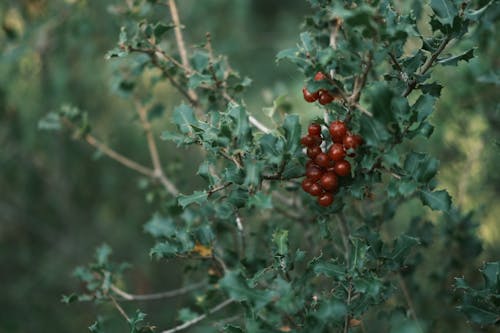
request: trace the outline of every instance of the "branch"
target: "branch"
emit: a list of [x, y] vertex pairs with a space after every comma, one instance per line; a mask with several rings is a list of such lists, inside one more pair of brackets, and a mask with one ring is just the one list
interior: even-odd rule
[[151, 123], [149, 121], [147, 117], [147, 111], [145, 107], [137, 103], [136, 108], [140, 118], [142, 126], [146, 133], [147, 140], [150, 153], [154, 169], [153, 171], [156, 178], [158, 178], [168, 192], [174, 196], [178, 196], [179, 191], [172, 181], [166, 176], [163, 170], [155, 140], [152, 131]]
[[115, 307], [126, 320], [129, 324], [130, 323], [130, 319], [129, 317], [124, 310], [119, 304], [116, 300], [112, 295], [108, 295], [112, 302]]
[[359, 78], [358, 76], [355, 80], [353, 92], [349, 99], [351, 103], [353, 105], [358, 103], [361, 95], [361, 92], [365, 85], [366, 85], [367, 77], [372, 67], [372, 65], [373, 55], [371, 51], [369, 51], [367, 57], [364, 70]]
[[408, 289], [404, 280], [401, 274], [397, 274], [398, 281], [410, 311], [410, 314], [412, 318], [415, 322], [420, 332], [423, 332], [421, 327], [420, 326], [415, 309], [414, 304], [410, 295]]
[[346, 265], [349, 265], [350, 257], [349, 236], [349, 229], [347, 223], [344, 216], [342, 215], [337, 215], [340, 223], [339, 222], [339, 227], [341, 234], [341, 236], [343, 243], [345, 251], [345, 257]]
[[101, 151], [105, 155], [123, 165], [141, 174], [151, 178], [155, 178], [154, 170], [144, 166], [128, 158], [112, 149], [100, 141], [90, 134], [88, 134], [83, 137], [87, 143]]
[[333, 28], [331, 31], [330, 35], [330, 39], [329, 41], [330, 47], [335, 50], [337, 47], [337, 42], [338, 32], [342, 24], [342, 20], [341, 19], [337, 17], [332, 20]]
[[[447, 36], [441, 43], [437, 50], [433, 53], [429, 59], [422, 66], [420, 72], [421, 75], [424, 75], [432, 66], [438, 57], [444, 50], [448, 44], [451, 40], [451, 37]], [[405, 91], [402, 96], [406, 97], [415, 89], [417, 85], [417, 81], [415, 80], [411, 80], [408, 84], [407, 88]]]
[[[258, 129], [266, 134], [270, 133], [272, 131], [254, 117], [253, 116], [249, 114], [249, 120], [252, 125], [253, 125]], [[233, 103], [237, 105], [241, 105], [240, 104], [230, 96], [225, 89], [222, 92], [223, 97], [229, 102]]]
[[193, 284], [177, 289], [163, 292], [148, 294], [131, 294], [124, 291], [120, 289], [115, 285], [112, 284], [110, 288], [113, 292], [122, 297], [124, 301], [145, 301], [162, 299], [175, 297], [178, 296], [183, 295], [189, 292], [197, 289], [206, 285], [206, 282], [201, 282]]
[[[172, 20], [175, 26], [174, 30], [175, 34], [176, 41], [181, 59], [183, 66], [186, 70], [186, 75], [189, 76], [192, 71], [188, 58], [183, 36], [182, 37], [181, 24], [175, 0], [169, 0], [168, 5], [170, 9]], [[198, 98], [196, 94], [192, 89], [188, 89], [188, 94], [192, 100], [197, 100]]]
[[213, 314], [219, 311], [228, 305], [234, 302], [234, 300], [232, 299], [228, 299], [223, 302], [217, 305], [211, 309], [206, 312], [206, 313], [184, 323], [184, 324], [174, 327], [174, 328], [163, 331], [160, 333], [174, 333], [183, 330], [192, 326], [196, 324], [204, 319], [209, 315]]

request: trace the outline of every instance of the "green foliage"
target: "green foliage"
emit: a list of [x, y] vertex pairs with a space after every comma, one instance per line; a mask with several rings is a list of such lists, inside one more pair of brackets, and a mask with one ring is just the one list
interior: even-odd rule
[[484, 287], [481, 289], [475, 289], [469, 286], [469, 285], [464, 278], [456, 278], [455, 287], [456, 289], [463, 290], [463, 295], [462, 304], [457, 308], [466, 315], [469, 320], [480, 325], [496, 325], [500, 320], [500, 262], [490, 262], [485, 264], [484, 267], [480, 269], [484, 282]]
[[[216, 54], [210, 35], [199, 44], [187, 43], [187, 60], [175, 33], [176, 23], [165, 22], [165, 6], [152, 0], [125, 2], [109, 8], [121, 18], [117, 46], [106, 53], [114, 92], [137, 109], [139, 123], [146, 134], [152, 167], [120, 154], [94, 138], [94, 128], [103, 129], [99, 124], [90, 125], [94, 115], [66, 105], [39, 121], [40, 130], [70, 130], [76, 139], [83, 139], [106, 155], [141, 174], [140, 188], [144, 189], [150, 218], [143, 229], [153, 240], [149, 256], [175, 267], [168, 275], [182, 275], [184, 283], [209, 281], [200, 291], [189, 290], [176, 319], [188, 328], [202, 320], [210, 322], [202, 331], [251, 332], [355, 332], [360, 324], [374, 331], [404, 332], [451, 331], [455, 322], [453, 296], [447, 290], [447, 281], [472, 265], [482, 249], [471, 214], [462, 215], [448, 192], [438, 181], [440, 162], [427, 151], [434, 128], [433, 114], [445, 87], [434, 69], [472, 64], [480, 52], [474, 41], [466, 40], [495, 4], [482, 2], [470, 4], [449, 0], [422, 2], [309, 0], [312, 9], [296, 46], [277, 53], [277, 63], [292, 63], [304, 76], [304, 84], [309, 90], [327, 89], [339, 96], [336, 102], [319, 108], [322, 114], [314, 120], [324, 125], [337, 118], [345, 121], [353, 131], [362, 135], [365, 142], [353, 160], [353, 176], [345, 178], [332, 206], [324, 209], [299, 189], [306, 158], [300, 143], [304, 123], [283, 97], [267, 102], [273, 106], [266, 109], [271, 119], [261, 124], [243, 98], [252, 81], [236, 72], [225, 57]], [[152, 332], [154, 327], [144, 320], [151, 309], [140, 303], [142, 311], [116, 305], [125, 299], [116, 286], [125, 284], [123, 272], [127, 265], [110, 262], [111, 247], [102, 245], [96, 252], [94, 262], [76, 269], [74, 274], [84, 285], [82, 293], [62, 296], [62, 302], [89, 301], [112, 304], [126, 319], [131, 332]], [[473, 290], [461, 279], [456, 286], [465, 290], [462, 312], [481, 325], [496, 323], [498, 285], [493, 284], [491, 263], [485, 269], [485, 289]], [[174, 143], [181, 154], [168, 156], [168, 168], [162, 169], [156, 141], [156, 131], [161, 125], [163, 144]], [[89, 329], [93, 332], [106, 331], [100, 317]], [[222, 313], [235, 322], [221, 325], [214, 318]], [[330, 79], [317, 82], [313, 78], [318, 71], [329, 74]], [[189, 154], [199, 154], [199, 158], [185, 162]], [[439, 298], [439, 307], [425, 302]], [[169, 90], [176, 90], [179, 98], [175, 100]], [[184, 164], [175, 168], [178, 155]], [[425, 294], [438, 291], [439, 297]], [[150, 314], [151, 321], [162, 320]], [[300, 95], [299, 88], [289, 95]], [[181, 33], [189, 33], [189, 24]], [[236, 302], [241, 306], [225, 307]], [[127, 241], [136, 243], [138, 236]]]

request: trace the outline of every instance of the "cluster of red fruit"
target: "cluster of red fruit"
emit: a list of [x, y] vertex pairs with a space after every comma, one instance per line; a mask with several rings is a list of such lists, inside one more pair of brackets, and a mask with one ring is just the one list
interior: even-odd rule
[[363, 140], [361, 136], [353, 134], [349, 132], [345, 123], [339, 120], [331, 122], [329, 127], [332, 143], [324, 152], [321, 147], [324, 140], [321, 134], [321, 125], [314, 123], [308, 127], [308, 134], [301, 138], [301, 144], [307, 148], [307, 154], [310, 159], [306, 165], [306, 177], [301, 184], [304, 191], [318, 198], [318, 203], [322, 206], [326, 207], [332, 204], [334, 199], [334, 193], [339, 189], [339, 181], [338, 177], [345, 177], [351, 175], [351, 164], [346, 160], [346, 156], [355, 157], [354, 151], [362, 144]]
[[[304, 98], [307, 102], [312, 103], [316, 101], [317, 101], [322, 105], [326, 105], [334, 101], [336, 97], [336, 96], [332, 94], [332, 93], [325, 89], [319, 89], [318, 91], [314, 92], [313, 93], [308, 91], [306, 87], [305, 86], [302, 90]], [[321, 81], [326, 79], [327, 78], [325, 74], [321, 72], [319, 72], [315, 75], [314, 80], [317, 81]]]

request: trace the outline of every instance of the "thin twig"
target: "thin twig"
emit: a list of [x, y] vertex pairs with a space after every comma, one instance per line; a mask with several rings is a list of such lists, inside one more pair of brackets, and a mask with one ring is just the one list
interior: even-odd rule
[[152, 128], [151, 124], [148, 119], [147, 115], [147, 111], [145, 107], [137, 103], [136, 108], [140, 118], [142, 126], [146, 134], [149, 149], [154, 169], [154, 173], [156, 178], [158, 178], [168, 192], [175, 196], [179, 195], [179, 191], [172, 181], [166, 176], [163, 170], [158, 151], [157, 145], [152, 132]]
[[219, 311], [228, 305], [234, 302], [234, 300], [232, 299], [228, 299], [223, 302], [217, 305], [203, 314], [193, 319], [188, 321], [181, 325], [174, 327], [174, 328], [163, 331], [160, 333], [174, 333], [183, 330], [192, 326], [196, 324], [204, 319], [209, 315], [213, 314]]
[[339, 30], [342, 24], [342, 19], [337, 17], [332, 20], [333, 28], [330, 33], [330, 38], [329, 42], [331, 48], [335, 50], [337, 47], [337, 39]]
[[177, 289], [163, 292], [147, 294], [131, 294], [124, 291], [114, 285], [111, 285], [110, 289], [115, 293], [121, 297], [125, 301], [145, 301], [163, 299], [170, 298], [178, 296], [183, 295], [192, 291], [200, 288], [206, 285], [206, 282], [201, 282], [193, 284]]
[[[251, 124], [261, 131], [267, 134], [271, 132], [272, 131], [254, 117], [253, 116], [249, 114], [249, 120]], [[233, 103], [237, 105], [241, 105], [229, 95], [226, 90], [223, 90], [222, 93], [223, 97], [229, 102]]]
[[344, 322], [344, 328], [343, 332], [346, 333], [348, 333], [349, 329], [349, 324], [350, 318], [348, 309], [350, 305], [351, 301], [352, 284], [349, 280], [349, 286], [347, 291], [348, 293], [347, 301], [346, 303], [347, 307], [347, 311]]
[[[174, 30], [176, 41], [181, 59], [183, 65], [186, 70], [186, 75], [190, 76], [192, 71], [191, 66], [188, 59], [187, 52], [182, 34], [181, 28], [181, 24], [175, 0], [169, 0], [168, 3], [170, 10], [172, 20], [175, 26]], [[194, 100], [198, 100], [197, 95], [193, 89], [188, 89], [188, 95]]]
[[361, 92], [365, 85], [366, 85], [367, 77], [372, 67], [373, 54], [369, 50], [365, 64], [365, 67], [361, 75], [355, 79], [354, 87], [352, 95], [349, 98], [351, 104], [353, 105], [359, 102], [360, 96], [361, 96]]
[[337, 215], [339, 222], [339, 227], [345, 251], [345, 260], [347, 265], [349, 265], [350, 259], [349, 235], [349, 229], [347, 223], [344, 216], [342, 215]]
[[96, 148], [101, 152], [112, 159], [125, 166], [139, 173], [152, 178], [155, 178], [154, 170], [144, 166], [128, 158], [112, 149], [105, 144], [101, 142], [93, 136], [88, 134], [83, 137], [87, 143]]
[[221, 191], [225, 189], [233, 184], [232, 182], [230, 182], [214, 187], [207, 192], [207, 195], [210, 196], [217, 192]]
[[[420, 71], [420, 75], [424, 75], [432, 66], [438, 57], [444, 50], [448, 44], [451, 40], [451, 37], [447, 36], [441, 43], [437, 50], [436, 50], [426, 62], [422, 66]], [[415, 80], [411, 80], [408, 84], [407, 88], [403, 94], [404, 95], [401, 96], [406, 97], [415, 89], [417, 85], [417, 81]]]
[[407, 287], [406, 283], [401, 275], [402, 274], [397, 274], [398, 281], [410, 311], [410, 314], [412, 318], [415, 322], [418, 328], [419, 332], [423, 332], [419, 322], [418, 319], [414, 304]]
[[115, 307], [126, 320], [126, 321], [130, 323], [130, 319], [129, 317], [124, 310], [119, 304], [116, 300], [112, 295], [108, 295], [112, 302]]

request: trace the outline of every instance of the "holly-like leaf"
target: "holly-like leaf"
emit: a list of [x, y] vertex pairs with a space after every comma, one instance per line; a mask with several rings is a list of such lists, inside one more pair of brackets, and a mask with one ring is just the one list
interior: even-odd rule
[[474, 57], [474, 49], [472, 48], [458, 55], [446, 58], [439, 59], [436, 61], [440, 64], [444, 66], [457, 66], [459, 61], [463, 60], [464, 61], [468, 62], [470, 60]]
[[425, 190], [420, 190], [420, 197], [423, 204], [430, 207], [432, 210], [447, 211], [450, 209], [452, 201], [451, 197], [446, 190], [435, 191]]
[[458, 9], [452, 0], [431, 0], [431, 7], [441, 23], [445, 25], [451, 25], [455, 17], [458, 13]]
[[179, 195], [178, 200], [179, 205], [180, 205], [184, 208], [194, 203], [201, 205], [207, 201], [208, 196], [208, 192], [206, 191], [196, 191], [189, 195], [182, 195], [184, 194]]

